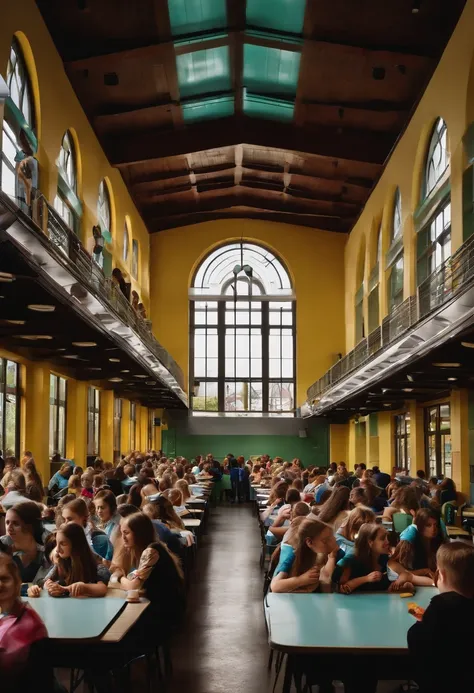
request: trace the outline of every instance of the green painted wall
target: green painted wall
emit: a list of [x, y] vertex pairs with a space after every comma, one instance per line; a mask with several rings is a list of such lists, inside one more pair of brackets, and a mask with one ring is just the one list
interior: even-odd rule
[[218, 459], [223, 459], [228, 453], [232, 453], [236, 456], [243, 455], [247, 460], [251, 455], [268, 454], [272, 457], [277, 456], [290, 461], [296, 457], [300, 458], [306, 466], [315, 465], [324, 467], [328, 465], [329, 450], [328, 425], [323, 421], [317, 426], [312, 426], [308, 431], [308, 435], [305, 439], [292, 435], [232, 435], [182, 435], [175, 429], [163, 430], [163, 452], [169, 456], [182, 456], [190, 460], [199, 454], [206, 454], [210, 452]]

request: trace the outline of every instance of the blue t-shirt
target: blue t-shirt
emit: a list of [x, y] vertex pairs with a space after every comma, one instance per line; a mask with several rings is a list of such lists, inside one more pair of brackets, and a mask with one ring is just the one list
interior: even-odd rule
[[282, 543], [281, 545], [279, 562], [275, 570], [274, 575], [275, 576], [282, 572], [289, 574], [291, 571], [295, 558], [295, 552], [294, 548], [290, 544]]
[[[349, 580], [359, 578], [367, 575], [373, 570], [368, 570], [365, 564], [361, 562], [359, 558], [353, 553], [346, 554], [337, 564], [333, 576], [333, 582], [339, 582], [345, 569], [348, 567], [350, 568]], [[387, 590], [390, 584], [388, 577], [388, 565], [389, 556], [385, 554], [379, 556], [378, 565], [378, 569], [382, 574], [382, 581], [376, 582], [366, 583], [357, 588], [359, 591], [380, 591]]]
[[315, 501], [316, 503], [320, 503], [323, 495], [329, 488], [329, 483], [325, 482], [322, 484], [316, 489], [315, 494]]

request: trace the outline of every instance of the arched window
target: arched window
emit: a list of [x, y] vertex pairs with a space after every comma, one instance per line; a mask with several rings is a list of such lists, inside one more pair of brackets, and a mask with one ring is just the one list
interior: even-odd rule
[[424, 179], [424, 197], [428, 197], [442, 177], [449, 165], [450, 159], [447, 143], [447, 129], [445, 121], [439, 117], [434, 126], [428, 150]]
[[193, 410], [198, 411], [263, 413], [261, 412], [293, 413], [295, 406], [295, 304], [290, 277], [282, 262], [268, 250], [255, 244], [243, 242], [227, 244], [213, 251], [199, 266], [190, 291], [191, 307], [190, 388], [193, 393]]
[[387, 253], [386, 262], [386, 267], [388, 271], [387, 287], [388, 307], [390, 312], [403, 301], [404, 265], [404, 254], [402, 224], [402, 209], [401, 196], [398, 187], [394, 197], [394, 204], [392, 221], [390, 235], [391, 240], [390, 247]]
[[379, 284], [380, 270], [382, 262], [382, 224], [380, 223], [378, 228], [376, 242], [376, 256], [375, 263], [371, 272], [369, 280], [368, 293], [368, 332], [369, 334], [375, 330], [379, 325]]
[[57, 162], [58, 170], [58, 184], [57, 193], [53, 203], [56, 210], [70, 228], [77, 233], [79, 228], [79, 220], [82, 213], [82, 207], [77, 195], [77, 156], [73, 139], [70, 132], [68, 130], [63, 138]]
[[[431, 274], [437, 272], [437, 279], [442, 287], [445, 277], [445, 271], [450, 269], [448, 261], [451, 256], [451, 209], [449, 179], [441, 184], [449, 165], [450, 158], [449, 154], [446, 123], [439, 117], [434, 126], [428, 149], [424, 172], [423, 203], [427, 210], [421, 221], [417, 241], [417, 277], [418, 285], [422, 284]], [[420, 305], [422, 312], [431, 308], [436, 301], [437, 291], [432, 288], [425, 292], [420, 290]]]
[[355, 343], [357, 344], [366, 337], [366, 333], [364, 315], [364, 297], [365, 287], [364, 283], [365, 269], [365, 240], [360, 251], [357, 269], [355, 301]]
[[139, 245], [137, 240], [133, 239], [132, 242], [132, 247], [131, 270], [131, 274], [134, 279], [138, 280], [139, 270]]
[[[10, 94], [5, 103], [5, 110], [2, 128], [1, 189], [19, 204], [30, 204], [29, 195], [25, 193], [25, 186], [17, 176], [18, 163], [36, 152], [37, 144], [35, 133], [35, 113], [30, 80], [21, 48], [16, 38], [14, 38], [11, 47], [7, 66], [6, 81]], [[31, 157], [27, 177], [33, 187], [37, 187], [37, 164], [35, 159]]]
[[[93, 258], [100, 267], [106, 270], [111, 262], [111, 254], [105, 248], [105, 242], [110, 243], [112, 239], [111, 232], [111, 208], [110, 197], [108, 187], [106, 181], [102, 180], [99, 186], [97, 205], [97, 224], [100, 230], [100, 235], [94, 232], [95, 246]], [[108, 270], [106, 273], [111, 274]], [[108, 262], [106, 262], [106, 254]]]
[[128, 262], [129, 257], [130, 245], [130, 234], [129, 223], [126, 217], [125, 221], [123, 233], [123, 258], [124, 262]]

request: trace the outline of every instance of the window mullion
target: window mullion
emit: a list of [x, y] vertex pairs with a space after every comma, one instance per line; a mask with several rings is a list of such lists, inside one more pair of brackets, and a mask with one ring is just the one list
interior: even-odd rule
[[[217, 308], [218, 316], [218, 324], [217, 328], [218, 336], [218, 411], [224, 411], [225, 395], [225, 337], [226, 333], [225, 318], [225, 300], [218, 302]], [[234, 330], [237, 328], [234, 324]]]
[[262, 304], [261, 314], [262, 318], [261, 324], [262, 336], [262, 404], [263, 411], [268, 413], [269, 409], [269, 301], [263, 301]]

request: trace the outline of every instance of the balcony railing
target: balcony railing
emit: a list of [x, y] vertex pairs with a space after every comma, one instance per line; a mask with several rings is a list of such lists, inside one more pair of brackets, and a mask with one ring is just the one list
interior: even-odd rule
[[39, 194], [35, 200], [34, 219], [48, 238], [51, 244], [56, 247], [79, 274], [82, 281], [97, 299], [108, 303], [123, 322], [135, 332], [150, 351], [170, 373], [182, 389], [184, 389], [184, 378], [182, 370], [168, 352], [156, 339], [151, 331], [151, 323], [141, 318], [135, 311], [116, 283], [112, 279], [108, 278], [86, 250], [77, 237], [42, 194]]
[[308, 389], [307, 396], [310, 403], [319, 398], [328, 390], [352, 372], [377, 355], [381, 350], [386, 348], [465, 288], [474, 278], [474, 236], [471, 236], [464, 244], [419, 286], [417, 296], [411, 296], [398, 306], [383, 320], [382, 325], [374, 330], [351, 351], [334, 365], [317, 381]]

